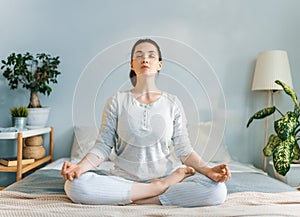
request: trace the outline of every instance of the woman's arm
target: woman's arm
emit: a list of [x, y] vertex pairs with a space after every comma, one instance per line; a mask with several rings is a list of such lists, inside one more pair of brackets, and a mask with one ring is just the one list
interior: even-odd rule
[[188, 155], [189, 156], [181, 157], [181, 160], [185, 165], [193, 167], [196, 171], [204, 175], [217, 182], [224, 182], [230, 179], [231, 175], [230, 171], [227, 165], [226, 164], [222, 164], [214, 167], [209, 167], [206, 162], [204, 162], [198, 154], [194, 151], [193, 152]]
[[103, 159], [97, 157], [97, 155], [89, 153], [77, 164], [70, 162], [64, 162], [64, 163], [61, 170], [61, 175], [63, 176], [64, 180], [68, 180], [72, 181], [74, 179], [79, 177], [80, 175], [89, 170], [95, 168], [100, 165], [103, 161]]
[[65, 180], [69, 180], [71, 181], [75, 178], [78, 178], [81, 174], [89, 170], [98, 166], [105, 160], [108, 158], [115, 143], [116, 134], [117, 116], [117, 104], [116, 95], [107, 100], [103, 113], [102, 117], [102, 121], [98, 135], [94, 146], [84, 158], [77, 164], [70, 162], [65, 162], [62, 167], [61, 174]]

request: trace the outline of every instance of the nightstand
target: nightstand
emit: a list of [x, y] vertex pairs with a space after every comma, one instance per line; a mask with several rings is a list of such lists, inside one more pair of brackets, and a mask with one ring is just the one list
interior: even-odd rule
[[273, 161], [270, 161], [271, 166], [272, 165], [275, 177], [280, 180], [286, 183], [291, 186], [296, 188], [299, 189], [300, 185], [300, 164], [290, 164], [290, 169], [286, 175], [284, 176], [278, 174], [273, 166]]
[[[17, 166], [5, 166], [0, 164], [0, 172], [15, 172], [16, 174], [16, 181], [18, 181], [22, 179], [22, 175], [27, 172], [35, 168], [44, 163], [53, 161], [54, 147], [54, 128], [50, 127], [47, 127], [43, 128], [29, 130], [26, 130], [18, 132], [1, 132], [0, 135], [0, 140], [8, 140], [13, 139], [17, 141]], [[37, 160], [33, 163], [25, 165], [22, 165], [23, 147], [26, 138], [39, 135], [43, 135], [45, 134], [49, 134], [49, 155]]]

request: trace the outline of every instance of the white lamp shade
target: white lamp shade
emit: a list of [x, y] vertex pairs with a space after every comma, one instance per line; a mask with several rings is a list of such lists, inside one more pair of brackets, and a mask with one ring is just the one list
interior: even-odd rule
[[259, 53], [256, 64], [252, 85], [252, 90], [282, 90], [281, 86], [275, 83], [275, 80], [280, 80], [282, 81], [292, 88], [293, 88], [288, 57], [287, 52], [280, 50], [273, 50], [271, 51], [267, 51]]

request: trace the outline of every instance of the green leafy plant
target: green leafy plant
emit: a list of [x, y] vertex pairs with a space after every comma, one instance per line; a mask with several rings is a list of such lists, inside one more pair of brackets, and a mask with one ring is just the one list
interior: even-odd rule
[[13, 117], [26, 117], [28, 116], [28, 112], [29, 112], [27, 107], [25, 106], [16, 106], [18, 107], [14, 107], [10, 108], [10, 113], [12, 116]]
[[38, 96], [38, 92], [48, 96], [53, 91], [49, 85], [51, 83], [57, 83], [57, 76], [61, 74], [57, 69], [60, 62], [59, 57], [52, 57], [51, 55], [43, 53], [35, 55], [37, 56], [35, 57], [28, 52], [24, 54], [17, 54], [13, 53], [8, 56], [6, 60], [2, 60], [1, 70], [3, 70], [3, 76], [8, 80], [8, 84], [11, 89], [17, 89], [21, 84], [23, 88], [30, 90], [30, 102], [27, 108], [37, 108], [42, 107], [39, 100]]
[[293, 111], [289, 111], [285, 114], [281, 113], [279, 109], [276, 106], [265, 108], [255, 113], [249, 120], [247, 124], [247, 128], [251, 124], [254, 119], [262, 119], [272, 114], [276, 111], [280, 112], [281, 118], [274, 122], [274, 129], [276, 133], [269, 136], [268, 142], [263, 150], [264, 155], [268, 157], [273, 156], [273, 160], [274, 166], [277, 172], [282, 175], [285, 176], [288, 171], [289, 171], [292, 160], [299, 160], [300, 156], [300, 151], [298, 143], [300, 136], [296, 135], [300, 132], [299, 115], [300, 117], [300, 105], [297, 99], [297, 96], [293, 89], [280, 80], [276, 80], [275, 83], [281, 86], [286, 94], [290, 96], [294, 103], [294, 107]]

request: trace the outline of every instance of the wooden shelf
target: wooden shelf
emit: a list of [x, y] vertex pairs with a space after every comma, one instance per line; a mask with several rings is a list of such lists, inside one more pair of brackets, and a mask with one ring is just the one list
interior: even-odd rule
[[[33, 169], [42, 164], [48, 162], [52, 160], [52, 158], [49, 154], [49, 156], [47, 156], [41, 159], [37, 160], [33, 163], [24, 165], [22, 165], [22, 169], [23, 173], [25, 173], [31, 170], [32, 169]], [[0, 171], [3, 172], [16, 172], [17, 168], [17, 166], [5, 166], [0, 164]]]
[[[5, 166], [0, 164], [0, 172], [16, 172], [16, 181], [18, 181], [22, 179], [22, 175], [27, 172], [47, 162], [51, 162], [53, 161], [54, 149], [54, 128], [50, 127], [45, 127], [47, 128], [34, 129], [30, 130], [26, 130], [18, 132], [10, 132], [0, 133], [0, 139], [13, 139], [17, 140], [17, 166], [10, 166], [12, 167]], [[24, 139], [32, 136], [36, 136], [46, 134], [48, 133], [50, 134], [49, 143], [50, 150], [49, 151], [49, 155], [44, 157], [41, 159], [37, 160], [33, 163], [25, 165], [22, 165], [23, 146], [25, 141]]]

